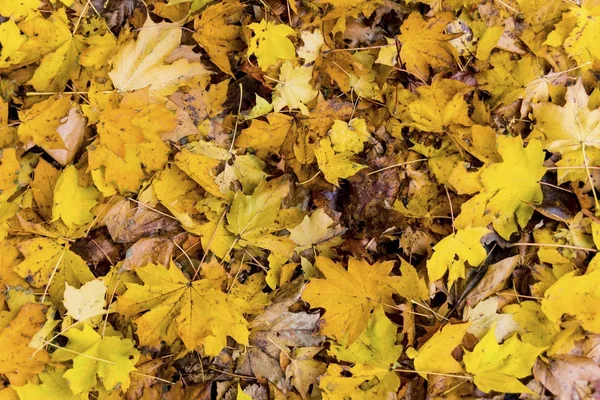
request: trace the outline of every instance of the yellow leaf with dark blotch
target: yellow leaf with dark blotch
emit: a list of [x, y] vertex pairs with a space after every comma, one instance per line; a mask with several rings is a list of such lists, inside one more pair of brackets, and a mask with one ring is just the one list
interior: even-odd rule
[[9, 200], [17, 191], [28, 184], [30, 180], [30, 175], [32, 170], [31, 165], [20, 157], [20, 153], [14, 148], [5, 148], [0, 153], [0, 201], [4, 202]]
[[293, 118], [284, 114], [277, 113], [273, 113], [267, 116], [268, 123], [258, 120], [253, 120], [250, 127], [242, 131], [236, 141], [237, 147], [250, 147], [258, 151], [259, 156], [266, 156], [269, 152], [278, 153], [284, 141], [292, 128], [293, 122]]
[[200, 87], [191, 90], [181, 95], [181, 101], [183, 105], [183, 109], [188, 113], [196, 126], [200, 125], [205, 119], [213, 118], [223, 112], [223, 104], [227, 98], [229, 79], [209, 86], [208, 91]]
[[32, 190], [33, 197], [37, 205], [37, 210], [40, 215], [46, 219], [52, 219], [52, 210], [55, 185], [61, 172], [43, 159], [40, 159], [34, 171], [34, 178], [32, 181], [30, 186]]
[[61, 302], [66, 283], [78, 287], [87, 282], [95, 279], [84, 260], [65, 246], [62, 246], [52, 239], [40, 237], [20, 242], [17, 247], [24, 256], [24, 260], [14, 267], [14, 271], [33, 287], [42, 288], [49, 284], [48, 292], [53, 300]]
[[244, 42], [240, 39], [241, 27], [235, 24], [241, 17], [241, 11], [246, 7], [237, 1], [228, 0], [211, 5], [198, 17], [194, 20], [194, 28], [196, 32], [193, 37], [206, 51], [214, 64], [229, 75], [233, 76], [229, 59], [229, 53], [236, 51], [241, 51], [244, 47]]
[[131, 339], [125, 339], [118, 336], [112, 336], [106, 335], [102, 338], [90, 325], [84, 324], [83, 329], [75, 328], [70, 329], [62, 334], [69, 340], [64, 348], [57, 348], [52, 355], [52, 359], [59, 362], [72, 360], [74, 366], [63, 375], [69, 382], [69, 386], [74, 394], [86, 393], [102, 385], [107, 391], [117, 390], [126, 391], [130, 384], [129, 374], [136, 370], [135, 365], [140, 355], [139, 351], [135, 348], [135, 342]]
[[288, 36], [295, 36], [296, 32], [289, 26], [282, 24], [276, 24], [265, 19], [258, 23], [253, 23], [247, 26], [254, 32], [254, 36], [250, 40], [248, 48], [248, 54], [256, 56], [259, 65], [262, 70], [266, 70], [269, 67], [277, 63], [278, 59], [290, 60], [295, 59], [295, 48], [292, 42], [288, 38]]
[[0, 374], [7, 376], [10, 382], [15, 385], [23, 385], [35, 374], [43, 371], [47, 362], [49, 362], [49, 357], [45, 350], [36, 351], [36, 350], [27, 346], [33, 337], [42, 327], [46, 320], [45, 312], [46, 307], [40, 304], [29, 303], [24, 305], [14, 319], [5, 328], [0, 331], [0, 345], [3, 350], [0, 354]]
[[34, 105], [30, 108], [19, 113], [19, 117], [21, 124], [18, 129], [19, 138], [26, 143], [30, 141], [41, 147], [51, 150], [58, 149], [66, 149], [65, 142], [57, 130], [63, 123], [63, 119], [68, 115], [69, 111], [73, 106], [71, 96], [55, 96], [47, 99]]
[[[13, 287], [20, 286], [27, 289], [29, 286], [25, 280], [18, 275], [14, 269], [19, 263], [19, 251], [16, 246], [16, 241], [4, 238], [0, 235], [0, 285]], [[0, 213], [2, 213], [5, 204], [12, 204], [10, 203], [0, 203]], [[2, 228], [0, 226], [0, 233]]]
[[221, 160], [215, 159], [199, 154], [195, 154], [184, 148], [176, 157], [175, 164], [189, 176], [193, 179], [209, 193], [217, 197], [224, 197], [215, 181], [216, 176], [214, 172], [216, 168], [221, 162]]
[[0, 4], [0, 15], [7, 17], [11, 17], [19, 19], [28, 15], [34, 12], [43, 3], [39, 0], [9, 0]]

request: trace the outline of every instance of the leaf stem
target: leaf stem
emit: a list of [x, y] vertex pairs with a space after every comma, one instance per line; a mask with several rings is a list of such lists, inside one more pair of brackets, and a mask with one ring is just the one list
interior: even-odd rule
[[463, 379], [468, 380], [472, 380], [473, 378], [469, 376], [466, 376], [455, 374], [440, 373], [428, 371], [416, 371], [418, 370], [403, 369], [395, 368], [391, 370], [395, 372], [410, 373], [425, 374], [429, 375], [433, 375], [449, 377]]
[[598, 252], [598, 250], [593, 248], [587, 248], [576, 246], [570, 245], [566, 245], [547, 243], [513, 243], [506, 246], [509, 247], [550, 247], [565, 248], [585, 251], [594, 252]]
[[383, 171], [401, 166], [407, 165], [428, 160], [427, 158], [421, 158], [423, 159], [414, 160], [400, 163], [388, 166], [371, 172], [366, 175], [369, 176]]

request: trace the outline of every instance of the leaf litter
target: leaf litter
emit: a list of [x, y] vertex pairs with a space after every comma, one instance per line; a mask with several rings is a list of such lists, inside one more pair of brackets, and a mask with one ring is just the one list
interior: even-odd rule
[[593, 1], [471, 1], [207, 0], [98, 1], [94, 0], [9, 0], [0, 3], [0, 346], [1, 399], [399, 399], [451, 398], [592, 399], [600, 394], [600, 210], [598, 202], [600, 183], [600, 53], [596, 44], [600, 27], [600, 6]]

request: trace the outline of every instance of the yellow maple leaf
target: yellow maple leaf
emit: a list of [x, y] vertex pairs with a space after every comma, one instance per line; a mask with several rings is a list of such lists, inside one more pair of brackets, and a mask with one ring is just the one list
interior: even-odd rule
[[211, 74], [200, 62], [190, 62], [184, 58], [179, 59], [169, 64], [164, 61], [181, 43], [181, 27], [175, 24], [163, 23], [154, 23], [149, 16], [135, 41], [127, 32], [122, 34], [121, 41], [118, 50], [112, 59], [112, 69], [108, 74], [113, 83], [114, 87], [120, 91], [131, 91], [149, 87], [152, 94], [162, 96], [171, 94], [182, 84], [190, 80], [202, 79]]
[[335, 344], [331, 345], [328, 354], [334, 356], [338, 359], [356, 364], [370, 365], [384, 367], [393, 365], [397, 360], [402, 352], [402, 345], [396, 345], [396, 338], [397, 326], [391, 322], [385, 314], [383, 307], [380, 303], [374, 310], [365, 329], [358, 338], [358, 340], [346, 347]]
[[32, 171], [31, 160], [21, 158], [21, 151], [17, 152], [17, 149], [13, 148], [7, 148], [0, 151], [0, 201], [5, 202], [9, 200], [18, 190], [27, 185], [30, 181], [30, 176]]
[[511, 304], [506, 306], [502, 309], [503, 313], [509, 313], [512, 317], [519, 327], [518, 332], [519, 332], [521, 341], [540, 347], [546, 347], [552, 344], [556, 335], [559, 331], [553, 322], [548, 319], [544, 313], [540, 304], [533, 301], [525, 301], [518, 304]]
[[547, 39], [544, 43], [556, 47], [563, 46], [567, 54], [580, 66], [585, 69], [589, 69], [591, 64], [596, 64], [600, 58], [600, 51], [597, 45], [597, 39], [600, 34], [600, 7], [587, 5], [583, 7], [570, 8], [569, 11], [563, 14], [562, 21], [556, 24], [556, 29], [548, 35]]
[[506, 340], [501, 345], [496, 342], [495, 329], [491, 329], [475, 347], [472, 352], [465, 352], [463, 359], [467, 371], [473, 375], [475, 385], [484, 392], [497, 391], [513, 393], [533, 393], [530, 389], [523, 385], [518, 379], [531, 375], [532, 368], [537, 358], [545, 349], [544, 347], [537, 347], [519, 340], [515, 335]]
[[313, 67], [307, 67], [301, 66], [293, 67], [291, 63], [286, 61], [282, 66], [280, 71], [278, 84], [276, 86], [273, 95], [273, 103], [274, 111], [278, 112], [286, 106], [291, 110], [296, 109], [300, 109], [303, 115], [309, 116], [309, 112], [306, 104], [317, 96], [318, 92], [310, 83], [312, 76]]
[[452, 352], [461, 342], [470, 325], [469, 323], [451, 325], [448, 324], [434, 334], [419, 350], [414, 360], [415, 370], [422, 376], [426, 378], [428, 373], [458, 373], [465, 372], [458, 361], [452, 357]]
[[380, 304], [392, 304], [391, 296], [394, 292], [393, 285], [395, 281], [389, 274], [393, 266], [393, 262], [380, 262], [370, 265], [365, 261], [350, 258], [348, 262], [348, 270], [344, 269], [341, 265], [327, 258], [318, 256], [316, 260], [316, 265], [325, 278], [321, 279], [312, 278], [303, 293], [302, 298], [314, 308], [320, 307], [326, 310], [323, 316], [324, 325], [321, 331], [325, 335], [335, 338], [342, 346], [347, 346], [355, 342], [367, 326], [372, 311]]
[[[160, 136], [168, 133], [177, 127], [177, 117], [163, 105], [149, 103], [147, 90], [125, 95], [118, 108], [109, 107], [101, 112], [97, 126], [99, 136], [89, 147], [89, 163], [92, 170], [98, 170], [106, 184], [112, 184], [122, 193], [133, 192], [137, 191], [146, 174], [163, 168], [168, 160], [169, 149]], [[156, 123], [156, 119], [161, 121], [160, 125]]]
[[353, 118], [348, 122], [337, 120], [336, 119], [329, 133], [334, 150], [340, 153], [345, 152], [358, 153], [362, 151], [364, 146], [364, 142], [368, 140], [371, 136], [367, 129], [367, 127], [365, 119], [359, 118]]
[[273, 113], [267, 116], [268, 123], [258, 120], [253, 120], [251, 126], [240, 133], [236, 140], [237, 147], [249, 147], [258, 151], [257, 154], [262, 157], [266, 156], [269, 152], [278, 153], [293, 125], [293, 117], [279, 113]]
[[387, 104], [389, 110], [393, 117], [401, 121], [402, 125], [411, 127], [428, 132], [447, 132], [449, 128], [456, 126], [471, 126], [473, 122], [469, 116], [469, 107], [465, 100], [465, 95], [472, 91], [471, 87], [457, 80], [445, 79], [435, 77], [431, 85], [418, 87], [415, 93], [403, 88], [391, 88], [388, 93]]
[[213, 356], [218, 355], [227, 343], [227, 336], [231, 337], [241, 344], [248, 345], [248, 323], [242, 315], [243, 301], [228, 295], [214, 288], [214, 282], [204, 279], [190, 282], [173, 262], [169, 268], [159, 265], [150, 264], [136, 269], [137, 274], [145, 284], [126, 283], [127, 291], [119, 297], [114, 307], [116, 311], [127, 316], [133, 316], [142, 312], [146, 312], [134, 320], [138, 328], [138, 335], [142, 344], [149, 346], [158, 346], [161, 340], [172, 342], [178, 335], [190, 351], [200, 346], [204, 347], [205, 354]]
[[323, 209], [319, 208], [310, 215], [305, 216], [301, 223], [292, 229], [289, 229], [290, 233], [290, 238], [298, 245], [295, 250], [300, 251], [308, 249], [314, 246], [318, 251], [326, 250], [328, 247], [335, 246], [342, 243], [344, 240], [337, 236], [340, 235], [346, 230], [338, 226], [333, 228], [334, 222], [326, 213]]
[[3, 1], [0, 5], [0, 15], [7, 17], [11, 17], [19, 19], [33, 13], [33, 11], [38, 9], [38, 7], [43, 3], [39, 0], [9, 0]]
[[196, 154], [185, 148], [177, 154], [175, 164], [209, 193], [217, 197], [225, 197], [223, 193], [221, 193], [219, 186], [215, 181], [216, 175], [214, 172], [215, 168], [222, 162], [218, 159], [213, 158], [200, 154]]
[[318, 146], [314, 147], [314, 152], [320, 169], [323, 173], [326, 180], [334, 185], [339, 186], [339, 179], [345, 179], [355, 174], [367, 166], [352, 162], [349, 158], [354, 154], [349, 152], [340, 153], [336, 153], [332, 147], [330, 138], [325, 138], [319, 142]]
[[69, 111], [73, 106], [71, 96], [53, 96], [19, 113], [19, 118], [22, 122], [18, 129], [19, 138], [26, 143], [30, 141], [41, 147], [51, 150], [66, 148], [64, 141], [58, 131], [59, 126], [63, 123], [63, 118], [67, 116]]
[[404, 21], [400, 30], [401, 32], [398, 38], [401, 44], [400, 57], [407, 70], [424, 80], [428, 79], [430, 75], [429, 68], [438, 68], [449, 67], [453, 65], [458, 56], [456, 49], [447, 42], [461, 35], [460, 33], [448, 35], [444, 33], [446, 26], [456, 17], [451, 13], [439, 13], [434, 17], [426, 20], [417, 12], [413, 12]]
[[478, 266], [485, 258], [487, 253], [481, 242], [481, 238], [489, 232], [486, 228], [480, 227], [478, 228], [471, 228], [459, 229], [453, 234], [445, 237], [434, 246], [434, 251], [433, 255], [427, 262], [427, 268], [430, 280], [434, 281], [442, 278], [446, 271], [449, 270], [448, 284], [449, 288], [458, 278], [465, 278], [465, 262], [467, 262], [473, 267]]
[[202, 236], [202, 232], [198, 230], [199, 221], [193, 218], [197, 211], [195, 206], [197, 201], [201, 196], [199, 190], [198, 184], [176, 165], [172, 165], [159, 172], [152, 182], [152, 188], [157, 199], [178, 219], [184, 229]]
[[[398, 389], [400, 381], [396, 373], [390, 368], [402, 354], [402, 346], [395, 344], [396, 338], [397, 326], [388, 319], [380, 303], [374, 310], [366, 328], [361, 334], [357, 340], [346, 348], [336, 344], [332, 344], [328, 353], [340, 360], [354, 363], [352, 378], [338, 376], [336, 364], [331, 364], [326, 373], [321, 379], [321, 387], [325, 390], [329, 397], [339, 396], [346, 390], [353, 390], [358, 394], [365, 390], [364, 396], [374, 396], [366, 398], [378, 398], [377, 395], [383, 396]], [[367, 390], [360, 388], [362, 381], [377, 377], [379, 382]], [[356, 394], [352, 394], [354, 399]]]
[[96, 279], [83, 284], [79, 289], [71, 286], [67, 283], [65, 288], [63, 304], [67, 310], [67, 315], [69, 315], [79, 322], [102, 314], [106, 311], [104, 309], [106, 302], [105, 297], [107, 288], [105, 284], [102, 280]]
[[324, 18], [325, 21], [330, 20], [338, 20], [332, 30], [333, 35], [339, 32], [344, 32], [346, 29], [346, 17], [359, 18], [360, 14], [362, 14], [367, 18], [384, 3], [383, 0], [357, 0], [349, 2], [342, 0], [318, 0], [317, 3], [324, 4], [329, 4], [333, 6], [333, 9], [326, 14]]
[[[27, 37], [21, 34], [21, 31], [13, 19], [11, 19], [0, 25], [0, 44], [2, 45], [2, 49], [0, 53], [0, 68], [5, 68], [11, 65], [13, 59], [23, 57], [23, 55], [18, 53], [18, 51], [22, 44], [27, 41]], [[0, 15], [7, 15], [5, 14], [0, 12]]]
[[[519, 99], [523, 99], [523, 102], [529, 104], [548, 100], [549, 94], [548, 81], [540, 77], [543, 75], [543, 68], [538, 58], [530, 54], [528, 54], [516, 61], [511, 59], [509, 53], [494, 53], [490, 58], [490, 64], [495, 68], [482, 71], [478, 76], [478, 81], [481, 85], [481, 88], [491, 93], [493, 105], [503, 104], [508, 105]], [[527, 114], [522, 112], [524, 118]]]
[[255, 55], [260, 67], [263, 71], [277, 63], [277, 59], [291, 60], [295, 59], [295, 48], [292, 42], [288, 38], [288, 36], [295, 36], [296, 32], [289, 26], [282, 24], [275, 24], [264, 19], [258, 23], [253, 23], [247, 26], [254, 32], [254, 36], [250, 40], [248, 48], [248, 55]]
[[[24, 288], [28, 287], [27, 282], [20, 277], [14, 270], [14, 267], [21, 261], [18, 261], [19, 256], [19, 252], [16, 246], [16, 241], [8, 239], [6, 240], [0, 235], [0, 284], [6, 286], [15, 287], [20, 286]], [[0, 216], [6, 204], [13, 204], [11, 203], [0, 203]], [[0, 226], [0, 233], [2, 229]]]
[[181, 100], [183, 109], [189, 114], [193, 122], [196, 126], [200, 126], [204, 120], [213, 118], [220, 114], [223, 110], [223, 104], [227, 99], [228, 88], [230, 80], [227, 79], [216, 84], [211, 84], [207, 91], [202, 85], [186, 91], [182, 96]]
[[84, 324], [82, 330], [74, 328], [62, 333], [69, 341], [64, 348], [57, 348], [51, 357], [55, 361], [73, 361], [73, 368], [68, 370], [63, 376], [69, 381], [69, 386], [74, 394], [85, 393], [96, 388], [98, 377], [102, 385], [107, 391], [117, 390], [126, 391], [130, 384], [129, 372], [136, 371], [135, 365], [140, 355], [132, 339], [124, 339], [120, 337], [106, 335], [102, 338], [89, 324]]
[[[536, 121], [532, 137], [539, 138], [542, 142], [543, 147], [549, 151], [561, 153], [562, 158], [556, 165], [564, 167], [572, 166], [577, 167], [596, 164], [600, 161], [600, 152], [595, 149], [600, 149], [600, 109], [591, 110], [588, 106], [589, 98], [580, 78], [576, 84], [567, 89], [566, 102], [563, 107], [550, 103], [533, 104], [533, 114]], [[568, 170], [558, 171], [558, 179], [560, 183], [570, 180], [588, 180], [588, 172], [584, 170]]]
[[26, 259], [14, 267], [14, 271], [23, 278], [33, 287], [42, 288], [49, 284], [48, 293], [57, 302], [62, 300], [66, 283], [78, 287], [95, 278], [85, 262], [81, 257], [74, 253], [66, 246], [62, 246], [53, 239], [37, 237], [20, 243], [16, 246]]
[[87, 47], [82, 50], [79, 56], [78, 61], [79, 64], [85, 67], [99, 69], [105, 67], [113, 56], [117, 49], [117, 42], [111, 33], [106, 33], [102, 34], [98, 34], [85, 38], [84, 41]]
[[264, 181], [259, 184], [251, 195], [246, 195], [241, 192], [236, 192], [227, 215], [227, 229], [234, 235], [238, 237], [238, 245], [243, 247], [250, 245], [269, 250], [287, 259], [291, 254], [295, 246], [289, 237], [276, 236], [271, 233], [284, 229], [276, 220], [280, 210], [282, 199], [289, 194], [289, 181], [284, 177], [268, 181]]
[[30, 303], [22, 306], [16, 316], [4, 329], [0, 330], [0, 345], [3, 350], [0, 354], [0, 373], [8, 377], [11, 383], [15, 385], [24, 385], [31, 376], [39, 372], [43, 371], [45, 364], [49, 361], [49, 357], [45, 350], [36, 351], [36, 350], [27, 346], [37, 332], [41, 329], [46, 320], [45, 312], [46, 308], [44, 305]]
[[424, 278], [419, 278], [416, 268], [400, 257], [399, 259], [401, 263], [400, 268], [401, 276], [399, 277], [394, 285], [395, 291], [401, 296], [411, 301], [418, 301], [427, 300], [429, 296], [429, 292]]
[[88, 400], [88, 393], [74, 394], [69, 386], [69, 382], [64, 376], [65, 370], [58, 369], [47, 368], [46, 372], [41, 373], [37, 376], [41, 382], [37, 384], [30, 382], [22, 386], [12, 386], [20, 398], [33, 398], [52, 400], [60, 400], [66, 398], [77, 400]]
[[519, 226], [524, 227], [532, 216], [534, 209], [528, 204], [541, 202], [542, 198], [542, 193], [539, 181], [547, 170], [543, 165], [545, 156], [541, 144], [538, 140], [531, 140], [527, 147], [523, 149], [523, 140], [519, 137], [498, 137], [498, 150], [502, 157], [502, 162], [488, 165], [481, 174], [481, 181], [485, 190], [461, 205], [461, 211], [454, 224], [460, 228], [471, 226], [485, 226], [491, 222], [495, 230], [504, 238], [508, 240], [511, 234], [517, 231]]
[[600, 304], [600, 270], [595, 270], [579, 277], [576, 271], [565, 274], [546, 290], [542, 304], [542, 310], [550, 320], [556, 323], [560, 322], [563, 315], [572, 315], [585, 329], [596, 333], [600, 332], [600, 319], [597, 315], [597, 311]]
[[93, 187], [80, 187], [78, 181], [78, 172], [75, 166], [70, 165], [59, 175], [54, 189], [52, 215], [54, 220], [61, 219], [67, 227], [72, 228], [87, 224], [94, 219], [94, 214], [91, 213], [91, 208], [97, 204], [98, 191]]
[[193, 35], [194, 39], [205, 49], [214, 64], [220, 69], [233, 77], [233, 74], [228, 56], [230, 52], [243, 50], [244, 44], [239, 38], [241, 29], [239, 25], [234, 24], [235, 16], [240, 15], [245, 6], [237, 1], [222, 1], [207, 7], [194, 22], [194, 27], [197, 33]]
[[397, 392], [400, 385], [400, 380], [397, 374], [388, 367], [373, 366], [358, 364], [351, 367], [343, 367], [337, 364], [329, 364], [325, 374], [319, 379], [319, 386], [323, 392], [323, 399], [327, 400], [350, 399], [362, 399], [366, 400], [385, 399], [389, 398]]
[[[232, 184], [240, 184], [244, 192], [251, 192], [268, 176], [263, 170], [266, 164], [258, 157], [250, 154], [238, 155], [230, 154], [226, 149], [222, 148], [211, 142], [198, 141], [189, 143], [185, 148], [176, 158], [176, 164], [208, 192], [214, 196], [232, 198], [234, 194], [232, 190]], [[224, 164], [224, 168], [221, 173], [215, 176], [218, 166]]]
[[316, 29], [312, 32], [308, 31], [301, 31], [301, 38], [303, 42], [303, 46], [302, 46], [297, 49], [297, 53], [299, 57], [304, 59], [304, 64], [310, 63], [316, 60], [320, 55], [320, 50], [324, 43], [324, 38], [322, 33], [320, 29]]
[[[17, 24], [20, 30], [26, 35], [27, 39], [7, 58], [0, 63], [0, 67], [27, 65], [39, 61], [41, 63], [28, 83], [32, 84], [38, 91], [62, 91], [70, 78], [77, 75], [77, 58], [84, 45], [81, 36], [73, 35], [69, 27], [69, 21], [64, 8], [60, 8], [47, 19], [37, 12]], [[13, 37], [20, 41], [20, 37], [15, 36], [13, 32]]]

